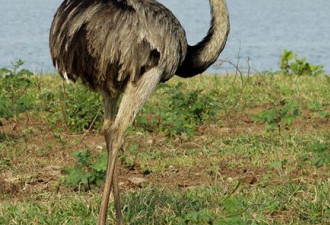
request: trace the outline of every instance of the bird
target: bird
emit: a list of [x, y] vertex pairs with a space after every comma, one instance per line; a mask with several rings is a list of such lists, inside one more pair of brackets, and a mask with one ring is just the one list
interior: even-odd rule
[[202, 73], [216, 61], [226, 44], [230, 29], [229, 13], [225, 0], [209, 0], [211, 19], [209, 30], [204, 38], [195, 45], [188, 45], [185, 31], [179, 21], [170, 10], [155, 0], [64, 0], [54, 15], [49, 34], [49, 42], [51, 58], [58, 73], [67, 81], [74, 81], [81, 80], [83, 84], [102, 95], [104, 107], [104, 119], [102, 129], [105, 139], [108, 156], [107, 163], [107, 169], [97, 225], [105, 225], [107, 221], [107, 212], [110, 194], [113, 193], [115, 205], [116, 219], [116, 224], [123, 224], [123, 217], [121, 211], [117, 169], [117, 155], [124, 141], [123, 137], [126, 130], [132, 123], [138, 112], [159, 84], [167, 81], [175, 75], [184, 78], [192, 77]]

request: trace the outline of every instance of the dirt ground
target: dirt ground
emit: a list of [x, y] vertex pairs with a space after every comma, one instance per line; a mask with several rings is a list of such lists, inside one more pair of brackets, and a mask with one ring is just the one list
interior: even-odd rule
[[[72, 134], [68, 131], [50, 129], [49, 125], [45, 120], [28, 113], [24, 113], [15, 119], [4, 121], [1, 130], [1, 139], [9, 144], [0, 154], [1, 163], [0, 170], [0, 198], [6, 199], [11, 197], [13, 202], [29, 197], [37, 193], [52, 192], [64, 192], [79, 191], [59, 184], [59, 177], [64, 176], [63, 168], [76, 164], [72, 152], [88, 148], [94, 153], [105, 151], [105, 145], [103, 135], [96, 131], [91, 130], [81, 134]], [[219, 159], [215, 166], [217, 171], [209, 171], [210, 163], [206, 155], [199, 159], [200, 164], [187, 168], [174, 167], [170, 166], [161, 172], [150, 172], [142, 171], [138, 161], [131, 169], [119, 164], [119, 173], [120, 189], [127, 191], [144, 187], [151, 184], [156, 187], [169, 188], [191, 189], [204, 185], [211, 185], [214, 181], [226, 183], [239, 180], [242, 185], [257, 185], [269, 172], [265, 165], [256, 166], [251, 164], [251, 158], [240, 155], [226, 154], [223, 158]], [[238, 136], [247, 133], [257, 133], [264, 132], [264, 125], [253, 123], [250, 116], [268, 106], [262, 106], [247, 111], [238, 117], [233, 116], [220, 126], [213, 124], [203, 125], [198, 128], [199, 134], [191, 140], [181, 136], [171, 140], [172, 149], [184, 149], [195, 148], [199, 143], [206, 144], [215, 139]], [[169, 141], [166, 137], [156, 133], [150, 133], [147, 138], [143, 134], [131, 135], [126, 136], [126, 142], [148, 143], [138, 151], [148, 151], [148, 144], [161, 147]], [[313, 123], [309, 123], [302, 119], [297, 119], [293, 125], [296, 133], [302, 133], [306, 132], [313, 133], [317, 132], [318, 127], [322, 126], [322, 129], [330, 130], [330, 121], [320, 119]], [[304, 177], [306, 181], [315, 179], [328, 180], [327, 170], [325, 166], [322, 173], [307, 173], [298, 166], [294, 166], [294, 170], [290, 170], [289, 179], [293, 180], [298, 177]], [[281, 176], [280, 171], [274, 169], [269, 183], [286, 182]], [[241, 162], [239, 166], [232, 168], [227, 164], [232, 161]], [[306, 118], [311, 116], [307, 114]]]

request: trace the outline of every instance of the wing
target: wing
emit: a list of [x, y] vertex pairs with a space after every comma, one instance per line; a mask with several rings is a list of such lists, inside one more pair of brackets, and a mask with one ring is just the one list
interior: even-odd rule
[[50, 33], [50, 44], [53, 61], [59, 73], [73, 80], [80, 78], [92, 88], [105, 88], [114, 90], [129, 80], [136, 81], [146, 71], [153, 67], [158, 66], [164, 69], [163, 81], [173, 76], [177, 68], [183, 62], [187, 49], [187, 44], [184, 30], [172, 13], [162, 5], [152, 0], [140, 0], [114, 1], [98, 0], [93, 1], [67, 0], [62, 3], [55, 16]]

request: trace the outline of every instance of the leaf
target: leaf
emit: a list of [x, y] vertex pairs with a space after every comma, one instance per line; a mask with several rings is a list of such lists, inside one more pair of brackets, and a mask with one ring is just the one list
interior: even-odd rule
[[289, 51], [285, 49], [284, 50], [280, 60], [280, 67], [284, 72], [285, 73], [286, 73], [290, 72], [288, 71], [289, 65], [289, 61], [293, 58], [294, 54], [292, 51]]
[[[304, 57], [301, 59], [298, 58], [297, 54], [293, 53], [292, 51], [284, 50], [281, 57], [280, 62], [280, 68], [283, 73], [287, 74], [291, 72], [292, 73], [298, 75], [308, 75], [317, 76], [325, 73], [324, 69], [323, 71], [323, 66], [319, 65], [314, 65], [310, 63], [308, 63], [306, 57]], [[294, 61], [291, 60], [294, 58]]]
[[92, 166], [93, 169], [98, 172], [105, 172], [107, 169], [107, 153], [103, 153], [99, 158]]
[[271, 163], [270, 167], [273, 169], [281, 169], [282, 167], [283, 166], [281, 161], [273, 161], [275, 162]]
[[17, 74], [18, 75], [25, 75], [30, 76], [34, 74], [30, 71], [26, 69], [24, 69], [20, 70]]
[[91, 155], [89, 149], [84, 149], [86, 150], [81, 151], [83, 152], [75, 151], [73, 154], [76, 158], [78, 162], [79, 163], [86, 166], [90, 164], [91, 159]]
[[296, 117], [294, 116], [287, 116], [283, 118], [283, 120], [286, 126], [287, 126], [291, 125], [293, 121], [294, 121]]
[[306, 149], [315, 153], [315, 155], [312, 159], [311, 162], [314, 166], [318, 168], [329, 163], [330, 161], [330, 152], [329, 143], [325, 142], [317, 142], [307, 145]]
[[312, 163], [315, 167], [319, 168], [323, 166], [324, 165], [328, 164], [330, 161], [329, 156], [328, 158], [321, 156], [317, 156], [319, 157], [315, 157], [312, 159]]
[[12, 74], [12, 71], [6, 68], [1, 68], [0, 71], [0, 76], [5, 77], [6, 76], [10, 76], [8, 75]]
[[324, 111], [322, 111], [322, 110], [318, 112], [319, 116], [322, 118], [326, 118], [328, 116], [328, 112]]
[[78, 184], [83, 180], [85, 176], [85, 172], [83, 170], [81, 166], [75, 166], [74, 168], [67, 170], [68, 174], [66, 178], [66, 184], [70, 187], [74, 187], [78, 186]]

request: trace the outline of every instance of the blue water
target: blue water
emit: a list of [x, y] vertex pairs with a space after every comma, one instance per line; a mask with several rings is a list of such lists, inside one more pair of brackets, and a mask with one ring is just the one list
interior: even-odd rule
[[[279, 68], [279, 59], [283, 49], [288, 49], [298, 53], [301, 57], [306, 56], [308, 61], [314, 64], [324, 65], [327, 72], [330, 73], [330, 0], [247, 0], [227, 0], [231, 19], [231, 32], [225, 49], [219, 60], [229, 60], [236, 63], [238, 54], [240, 59], [239, 64], [243, 69], [247, 67], [246, 61], [249, 57], [252, 71], [257, 72], [265, 70], [275, 70]], [[53, 15], [62, 0], [34, 0], [30, 1], [24, 0], [0, 0], [0, 67], [9, 67], [14, 60], [23, 59], [27, 68], [35, 72], [54, 72], [48, 49], [48, 34]], [[210, 18], [208, 0], [159, 0], [165, 5], [172, 10], [186, 30], [189, 44], [194, 44], [201, 40], [207, 32]], [[228, 63], [219, 68], [214, 66], [208, 71], [221, 73], [232, 68]]]

